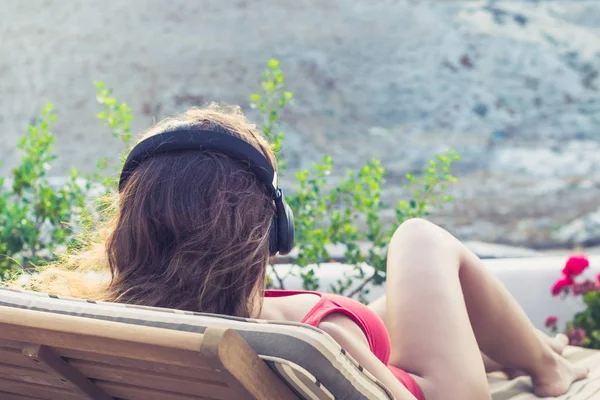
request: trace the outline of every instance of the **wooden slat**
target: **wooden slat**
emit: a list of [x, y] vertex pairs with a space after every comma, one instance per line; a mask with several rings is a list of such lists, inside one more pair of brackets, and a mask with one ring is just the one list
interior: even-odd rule
[[[216, 380], [220, 380], [220, 373], [205, 365], [198, 367], [183, 367], [164, 363], [154, 362], [150, 362], [109, 355], [88, 352], [57, 347], [52, 349], [63, 358], [83, 360], [131, 368], [139, 370], [161, 373], [198, 379]], [[16, 354], [22, 359], [21, 350], [25, 343], [0, 339], [0, 362], [9, 363], [2, 361], [3, 354], [8, 354], [7, 358]], [[11, 364], [27, 366], [31, 364], [30, 360], [24, 360], [24, 364], [19, 364], [11, 362]], [[9, 354], [4, 352], [11, 352]]]
[[0, 347], [0, 363], [14, 365], [23, 367], [28, 368], [43, 370], [43, 368], [40, 364], [33, 361], [29, 358], [23, 356], [21, 350], [17, 349], [8, 348]]
[[83, 394], [93, 400], [115, 400], [111, 396], [99, 389], [88, 377], [68, 363], [61, 357], [56, 354], [50, 347], [36, 344], [32, 344], [23, 347], [22, 352], [24, 356], [29, 358], [33, 361], [42, 365], [47, 373], [57, 377], [62, 380], [66, 380], [72, 385], [74, 390]]
[[29, 382], [17, 381], [6, 379], [4, 377], [0, 379], [0, 390], [13, 393], [18, 393], [31, 396], [38, 399], [49, 400], [80, 400], [85, 399], [80, 395], [72, 392], [68, 390], [44, 385], [40, 385]]
[[[119, 383], [101, 381], [97, 381], [96, 384], [111, 396], [119, 398], [124, 398], [130, 400], [211, 400], [220, 399], [213, 397], [202, 397], [202, 394], [195, 396], [180, 394], [152, 389], [137, 387]], [[229, 397], [226, 399], [236, 400], [239, 398], [237, 397]]]
[[221, 380], [221, 373], [212, 369], [202, 368], [183, 367], [164, 363], [152, 362], [148, 362], [120, 357], [61, 348], [54, 348], [56, 353], [70, 360], [81, 360], [129, 368], [141, 371], [147, 371], [162, 374], [166, 374], [197, 379], [204, 379], [212, 381]]
[[19, 394], [0, 391], [0, 399], [5, 400], [39, 400], [38, 398]]
[[208, 364], [216, 368], [226, 370], [232, 378], [227, 382], [229, 386], [236, 389], [238, 393], [237, 399], [261, 399], [298, 400], [298, 398], [291, 390], [258, 356], [250, 346], [235, 330], [212, 327], [208, 327], [205, 332], [203, 344], [199, 353], [206, 358]]
[[4, 339], [0, 337], [0, 347], [13, 349], [17, 349], [20, 351], [22, 347], [23, 343], [19, 341], [10, 340]]
[[[11, 391], [36, 396], [42, 399], [63, 400], [74, 399], [84, 399], [72, 391], [66, 390], [65, 386], [70, 385], [42, 371], [13, 366], [0, 366], [0, 376], [4, 377], [0, 381], [0, 390]], [[120, 383], [101, 381], [96, 381], [95, 384], [111, 396], [129, 399], [152, 400], [189, 400], [208, 399], [212, 400], [219, 399], [233, 399], [238, 397], [231, 391], [216, 393], [210, 393], [209, 397], [204, 397], [205, 391], [194, 395], [180, 394], [163, 390], [141, 387]]]
[[196, 367], [205, 365], [198, 354], [203, 338], [202, 334], [106, 321], [0, 306], [0, 338], [55, 347], [59, 347], [117, 356], [153, 362], [157, 361], [176, 365]]
[[43, 385], [61, 388], [72, 388], [68, 381], [51, 375], [41, 370], [28, 368], [17, 366], [4, 364], [0, 364], [0, 377], [16, 381], [34, 383], [39, 385]]
[[[89, 378], [100, 380], [127, 384], [129, 385], [161, 390], [176, 393], [194, 395], [208, 393], [215, 398], [235, 398], [235, 393], [222, 381], [212, 381], [204, 379], [192, 379], [170, 375], [160, 374], [142, 371], [138, 371], [123, 367], [114, 366], [79, 360], [71, 360], [69, 364]], [[223, 379], [224, 375], [219, 375]]]
[[[218, 379], [225, 382], [234, 392], [224, 390], [223, 386], [208, 384], [202, 376], [198, 382], [211, 387], [195, 395], [189, 394], [179, 394], [162, 389], [136, 386], [96, 379], [95, 384], [113, 397], [135, 400], [162, 400], [229, 399], [244, 400], [268, 399], [297, 400], [296, 396], [258, 356], [246, 342], [234, 330], [213, 327], [207, 328], [205, 335], [201, 334], [100, 320], [0, 306], [0, 344], [5, 342], [7, 348], [15, 344], [5, 340], [40, 345], [132, 360], [166, 364], [195, 369], [202, 368], [222, 372]], [[63, 387], [70, 383], [35, 369], [12, 366], [3, 369], [0, 364], [0, 377], [54, 387]], [[107, 379], [116, 379], [118, 370], [122, 372], [121, 380], [132, 378], [137, 373], [139, 379], [144, 374], [121, 367], [114, 367], [112, 372], [95, 366], [96, 370], [88, 372], [111, 374]], [[91, 368], [92, 363], [81, 361], [80, 364]], [[138, 383], [148, 386], [152, 382], [146, 380]]]
[[[151, 388], [197, 395], [204, 393], [208, 390], [218, 396], [212, 398], [233, 398], [234, 394], [224, 383], [216, 384], [214, 382], [222, 382], [223, 374], [209, 369], [188, 368], [159, 363], [151, 363], [135, 360], [65, 349], [55, 349], [61, 356], [78, 357], [75, 359], [67, 358], [68, 363], [90, 378], [98, 378], [102, 380], [119, 382], [137, 386], [144, 385]], [[13, 348], [0, 347], [0, 376], [8, 377], [19, 380], [0, 380], [0, 390], [5, 390], [37, 396], [44, 399], [58, 399], [72, 400], [84, 398], [66, 389], [69, 385], [46, 373], [41, 365], [22, 355], [21, 350], [16, 348], [22, 344], [18, 342], [9, 342]], [[29, 387], [28, 382], [36, 381], [42, 384]], [[97, 363], [101, 360], [114, 364]], [[0, 345], [6, 345], [8, 341], [1, 341]], [[81, 360], [82, 356], [89, 360]], [[15, 369], [11, 366], [22, 367]], [[30, 369], [38, 372], [29, 372]], [[149, 376], [146, 371], [152, 373]], [[10, 370], [6, 375], [3, 373]]]

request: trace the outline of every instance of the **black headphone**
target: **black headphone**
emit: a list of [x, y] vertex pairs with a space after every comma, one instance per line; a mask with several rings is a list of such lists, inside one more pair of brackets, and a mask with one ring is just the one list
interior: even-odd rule
[[146, 160], [158, 155], [187, 151], [201, 151], [208, 150], [222, 153], [235, 160], [245, 163], [248, 167], [269, 190], [275, 203], [276, 211], [270, 232], [270, 254], [274, 256], [278, 252], [284, 256], [292, 250], [294, 242], [294, 220], [292, 211], [285, 201], [283, 193], [279, 187], [277, 173], [267, 158], [253, 146], [244, 140], [228, 133], [209, 130], [174, 130], [150, 136], [136, 145], [129, 154], [122, 169], [119, 182], [119, 191], [123, 190], [125, 183], [137, 167]]

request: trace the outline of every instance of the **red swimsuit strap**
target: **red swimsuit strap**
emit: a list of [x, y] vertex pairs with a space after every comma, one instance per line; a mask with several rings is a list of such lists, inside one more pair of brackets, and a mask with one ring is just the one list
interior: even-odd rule
[[323, 293], [318, 292], [314, 291], [296, 290], [291, 290], [271, 289], [265, 289], [264, 292], [265, 297], [285, 297], [293, 295], [304, 294], [314, 294], [320, 297], [323, 297]]

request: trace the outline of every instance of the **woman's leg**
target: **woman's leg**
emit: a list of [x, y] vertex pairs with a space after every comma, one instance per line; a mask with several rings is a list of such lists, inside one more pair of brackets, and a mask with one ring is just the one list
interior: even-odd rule
[[[527, 375], [525, 372], [514, 368], [507, 367], [490, 358], [481, 352], [486, 372], [488, 373], [493, 372], [503, 372], [507, 375], [509, 379], [525, 375]], [[553, 337], [549, 336], [537, 329], [536, 332], [543, 341], [547, 342], [555, 353], [562, 355], [569, 341], [568, 337], [563, 334], [559, 334]]]
[[[511, 378], [526, 375], [524, 372], [516, 369], [507, 367], [492, 359], [482, 352], [481, 353], [486, 373], [497, 372], [504, 372]], [[549, 344], [553, 351], [562, 355], [569, 342], [568, 337], [562, 333], [552, 337], [539, 330], [535, 331], [541, 339]], [[386, 305], [387, 299], [385, 294], [369, 304], [369, 306], [383, 321], [387, 326], [386, 319]]]
[[[497, 372], [505, 372], [508, 376], [510, 378], [526, 375], [524, 372], [511, 368], [505, 366], [492, 359], [482, 352], [481, 353], [486, 373]], [[553, 351], [559, 354], [563, 353], [569, 341], [567, 336], [563, 334], [558, 334], [552, 337], [539, 330], [535, 331], [541, 339], [549, 344]], [[387, 327], [386, 316], [386, 306], [387, 298], [385, 294], [369, 304], [369, 306], [382, 320]]]
[[482, 265], [478, 258], [448, 232], [424, 220], [416, 219], [405, 222], [398, 228], [391, 241], [388, 256], [387, 274], [386, 321], [392, 343], [391, 364], [419, 376], [423, 391], [427, 400], [450, 399], [486, 399], [490, 397], [483, 363], [480, 351], [506, 367], [522, 370], [532, 377], [536, 393], [541, 396], [555, 396], [565, 393], [573, 381], [584, 377], [588, 371], [574, 366], [555, 353], [547, 342], [541, 339], [521, 308], [500, 283]]

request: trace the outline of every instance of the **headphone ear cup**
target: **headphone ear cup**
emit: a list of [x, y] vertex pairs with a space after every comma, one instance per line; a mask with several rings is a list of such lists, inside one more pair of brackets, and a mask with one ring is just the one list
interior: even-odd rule
[[278, 231], [279, 233], [278, 212], [273, 217], [272, 222], [269, 233], [269, 248], [270, 256], [274, 256], [277, 254], [279, 245], [278, 236], [279, 236]]
[[279, 218], [278, 229], [278, 247], [280, 255], [286, 255], [290, 253], [294, 246], [295, 232], [294, 218], [293, 213], [291, 209], [287, 203], [283, 202], [283, 210], [282, 212], [284, 216], [283, 218]]
[[274, 217], [270, 234], [270, 245], [271, 257], [278, 253], [281, 255], [288, 255], [293, 248], [294, 242], [294, 219], [292, 210], [285, 201], [283, 194], [280, 190], [279, 192], [279, 196], [275, 199], [276, 213]]

